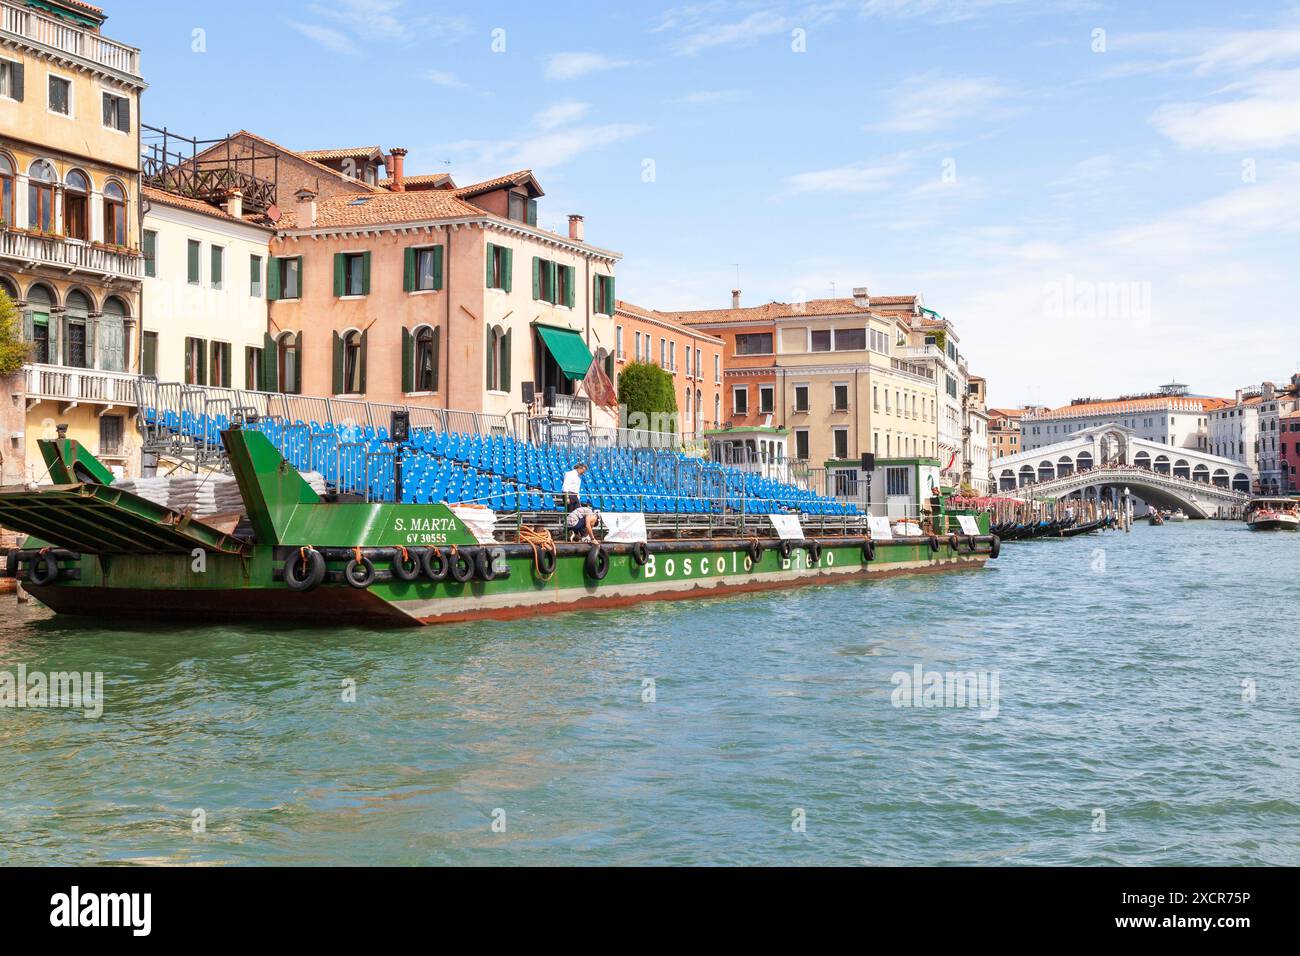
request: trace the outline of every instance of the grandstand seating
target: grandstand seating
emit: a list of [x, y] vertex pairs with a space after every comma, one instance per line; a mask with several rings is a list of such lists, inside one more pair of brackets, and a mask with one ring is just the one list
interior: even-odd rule
[[[399, 447], [388, 441], [387, 429], [263, 418], [243, 426], [264, 433], [295, 468], [321, 473], [332, 491], [365, 495], [369, 500], [396, 501], [396, 464], [400, 459], [403, 503], [478, 503], [499, 511], [547, 512], [561, 510], [559, 497], [564, 473], [580, 461], [589, 465], [583, 480], [583, 497], [599, 510], [674, 515], [787, 512], [823, 516], [857, 516], [858, 508], [746, 470], [662, 449], [541, 446], [509, 436], [413, 430], [410, 439]], [[221, 431], [229, 426], [229, 416], [145, 407], [144, 423], [158, 434], [219, 447]]]

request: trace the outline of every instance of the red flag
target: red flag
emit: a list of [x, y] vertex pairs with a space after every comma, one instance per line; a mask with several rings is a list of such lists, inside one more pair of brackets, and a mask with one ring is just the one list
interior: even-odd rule
[[616, 407], [618, 403], [617, 393], [612, 382], [605, 373], [599, 362], [593, 360], [584, 378], [583, 384], [589, 398], [597, 405], [608, 408]]

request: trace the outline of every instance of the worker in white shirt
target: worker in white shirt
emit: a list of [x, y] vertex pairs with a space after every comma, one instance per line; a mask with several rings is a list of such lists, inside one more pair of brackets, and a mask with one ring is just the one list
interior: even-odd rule
[[566, 511], [571, 512], [580, 505], [580, 500], [582, 477], [589, 467], [584, 463], [580, 462], [564, 474], [562, 489], [565, 499]]

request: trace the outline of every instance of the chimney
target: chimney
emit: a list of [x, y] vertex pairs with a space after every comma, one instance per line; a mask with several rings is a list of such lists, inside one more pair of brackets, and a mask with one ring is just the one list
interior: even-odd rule
[[576, 242], [583, 242], [585, 233], [584, 230], [584, 216], [576, 214], [571, 214], [568, 216], [569, 230], [569, 238]]
[[1266, 401], [1270, 401], [1274, 399], [1276, 395], [1276, 384], [1270, 381], [1266, 381], [1262, 383], [1262, 398]]
[[296, 228], [314, 228], [317, 223], [317, 206], [316, 201], [317, 193], [306, 187], [302, 187], [294, 195], [297, 203], [296, 218]]
[[237, 189], [229, 192], [226, 198], [225, 210], [228, 215], [235, 219], [242, 219], [243, 213], [243, 192]]
[[731, 292], [732, 298], [732, 309], [741, 309], [741, 290], [737, 289], [733, 289]]
[[865, 309], [870, 307], [870, 300], [867, 287], [856, 287], [852, 289], [854, 306]]
[[405, 192], [404, 171], [404, 159], [408, 152], [406, 148], [393, 147], [390, 154], [390, 177], [392, 181], [391, 189], [395, 192]]

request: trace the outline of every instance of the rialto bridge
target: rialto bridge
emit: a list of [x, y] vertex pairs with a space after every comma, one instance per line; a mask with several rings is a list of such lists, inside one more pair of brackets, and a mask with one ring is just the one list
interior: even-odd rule
[[1159, 508], [1181, 508], [1191, 516], [1207, 517], [1241, 508], [1250, 495], [1255, 477], [1245, 464], [1191, 449], [1176, 447], [1137, 437], [1132, 429], [1114, 424], [1081, 431], [1067, 441], [996, 459], [989, 465], [993, 484], [1002, 493], [1020, 489], [1035, 497], [1094, 497], [1118, 501], [1124, 491]]

